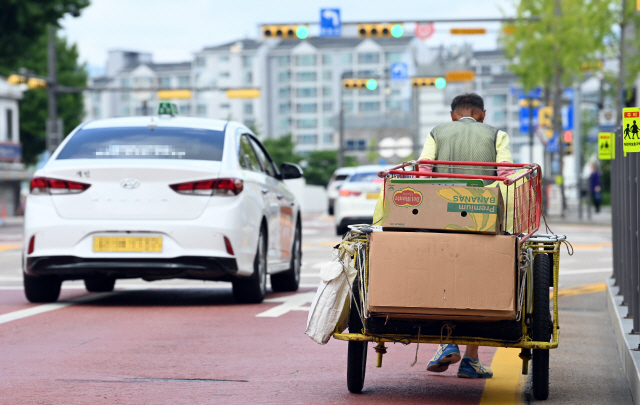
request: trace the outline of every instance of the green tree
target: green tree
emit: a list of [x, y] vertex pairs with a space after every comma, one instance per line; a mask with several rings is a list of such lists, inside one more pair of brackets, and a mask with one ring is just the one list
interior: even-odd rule
[[295, 144], [293, 143], [291, 134], [278, 138], [264, 139], [263, 144], [276, 164], [279, 166], [283, 163], [287, 162], [292, 163], [299, 163], [301, 156], [295, 153], [294, 150]]
[[[312, 152], [304, 158], [307, 163], [304, 172], [304, 176], [308, 184], [312, 184], [326, 186], [330, 179], [333, 173], [337, 168], [338, 153], [335, 151], [326, 150]], [[345, 155], [344, 158], [345, 166], [357, 166], [358, 162], [356, 158], [352, 156]]]
[[[48, 108], [47, 92], [43, 90], [29, 90], [24, 93], [24, 97], [20, 104], [20, 137], [23, 147], [23, 161], [27, 164], [33, 164], [39, 154], [45, 150], [46, 120], [48, 116]], [[76, 45], [69, 45], [65, 38], [57, 38], [56, 44], [58, 81], [61, 86], [86, 87], [87, 83], [87, 75], [84, 65], [78, 65], [78, 51]], [[58, 94], [58, 115], [63, 121], [64, 133], [68, 133], [82, 122], [83, 114], [83, 101], [81, 93]], [[48, 37], [47, 33], [43, 33], [31, 47], [31, 51], [20, 60], [20, 66], [28, 69], [41, 76], [47, 76], [47, 47]]]
[[1, 0], [0, 5], [0, 74], [5, 75], [22, 66], [18, 62], [23, 58], [28, 58], [32, 50], [33, 43], [39, 41], [42, 36], [46, 34], [48, 24], [58, 25], [56, 23], [68, 13], [75, 17], [80, 15], [81, 10], [89, 5], [89, 0]]
[[[506, 53], [513, 61], [510, 69], [518, 75], [526, 91], [540, 86], [547, 90], [547, 96], [551, 96], [554, 110], [553, 121], [554, 132], [560, 135], [562, 130], [561, 113], [563, 89], [570, 86], [583, 75], [582, 65], [595, 65], [606, 51], [606, 40], [610, 35], [616, 18], [610, 0], [520, 0], [517, 6], [517, 20], [514, 24], [513, 34], [505, 36], [504, 41]], [[563, 208], [567, 208], [563, 183], [561, 187]], [[531, 16], [539, 19], [530, 22]], [[559, 165], [562, 171], [562, 158]]]

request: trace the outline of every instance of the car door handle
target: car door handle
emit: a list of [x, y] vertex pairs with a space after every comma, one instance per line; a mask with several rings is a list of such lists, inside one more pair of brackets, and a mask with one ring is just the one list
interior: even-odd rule
[[282, 199], [284, 196], [281, 194], [277, 194], [277, 198], [280, 199]]
[[266, 188], [262, 188], [264, 189], [261, 189], [261, 192], [264, 194], [266, 194], [270, 191]]

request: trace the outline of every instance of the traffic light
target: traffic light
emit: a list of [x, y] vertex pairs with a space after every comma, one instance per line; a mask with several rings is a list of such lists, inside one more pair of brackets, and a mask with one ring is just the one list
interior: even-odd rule
[[405, 31], [403, 24], [358, 24], [357, 29], [359, 37], [386, 37], [399, 38], [403, 36]]
[[568, 130], [564, 132], [563, 137], [563, 151], [565, 155], [570, 155], [573, 151], [572, 145], [573, 135], [572, 131]]
[[365, 89], [373, 91], [377, 89], [378, 84], [376, 79], [368, 78], [370, 79], [343, 79], [342, 84], [344, 89]]
[[308, 26], [304, 25], [263, 25], [262, 28], [263, 36], [266, 38], [295, 39], [305, 39], [309, 37], [309, 30]]
[[439, 89], [445, 88], [447, 83], [446, 79], [442, 77], [415, 77], [411, 79], [413, 87], [433, 86]]
[[27, 84], [28, 88], [32, 90], [43, 89], [47, 88], [48, 84], [45, 80], [33, 77], [30, 77], [27, 82]]
[[27, 83], [27, 77], [25, 76], [15, 74], [11, 74], [7, 79], [7, 82], [14, 85]]
[[546, 106], [539, 109], [538, 116], [538, 121], [539, 127], [542, 127], [545, 135], [550, 139], [553, 137], [553, 128], [552, 123], [553, 111], [553, 107], [549, 106]]

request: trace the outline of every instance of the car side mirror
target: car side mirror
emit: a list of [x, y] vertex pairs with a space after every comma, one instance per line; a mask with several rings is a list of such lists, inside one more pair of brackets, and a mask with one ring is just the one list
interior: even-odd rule
[[303, 170], [299, 165], [291, 163], [282, 163], [280, 167], [281, 178], [284, 180], [287, 179], [295, 179], [303, 177]]

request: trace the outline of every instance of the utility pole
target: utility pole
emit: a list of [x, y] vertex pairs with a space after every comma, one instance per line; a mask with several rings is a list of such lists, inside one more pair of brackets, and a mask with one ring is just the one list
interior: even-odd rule
[[343, 95], [344, 91], [343, 89], [342, 80], [345, 76], [344, 72], [341, 77], [339, 96], [339, 126], [338, 147], [338, 151], [337, 168], [344, 167], [344, 114]]
[[46, 146], [48, 151], [52, 153], [60, 143], [62, 136], [62, 122], [58, 119], [57, 100], [57, 75], [56, 52], [56, 27], [53, 25], [48, 25], [48, 31], [49, 37], [48, 41], [47, 64], [48, 77], [47, 80], [48, 104], [48, 119], [46, 125]]
[[577, 195], [578, 203], [578, 217], [582, 220], [582, 181], [581, 177], [583, 165], [582, 157], [582, 121], [581, 98], [581, 84], [579, 81], [574, 87], [574, 109], [573, 113], [574, 117], [573, 140], [572, 139], [574, 157]]
[[527, 98], [528, 104], [529, 124], [528, 128], [529, 138], [529, 147], [530, 151], [529, 156], [529, 162], [532, 163], [534, 162], [534, 154], [533, 150], [534, 144], [533, 119], [533, 99], [529, 96]]
[[626, 12], [627, 2], [626, 0], [622, 0], [622, 7], [620, 25], [620, 38], [619, 61], [618, 90], [616, 100], [616, 107], [617, 111], [616, 116], [616, 127], [620, 127], [622, 123], [622, 116], [623, 101], [625, 97], [624, 90], [624, 82], [625, 74], [624, 70], [625, 56], [625, 44], [626, 18]]

